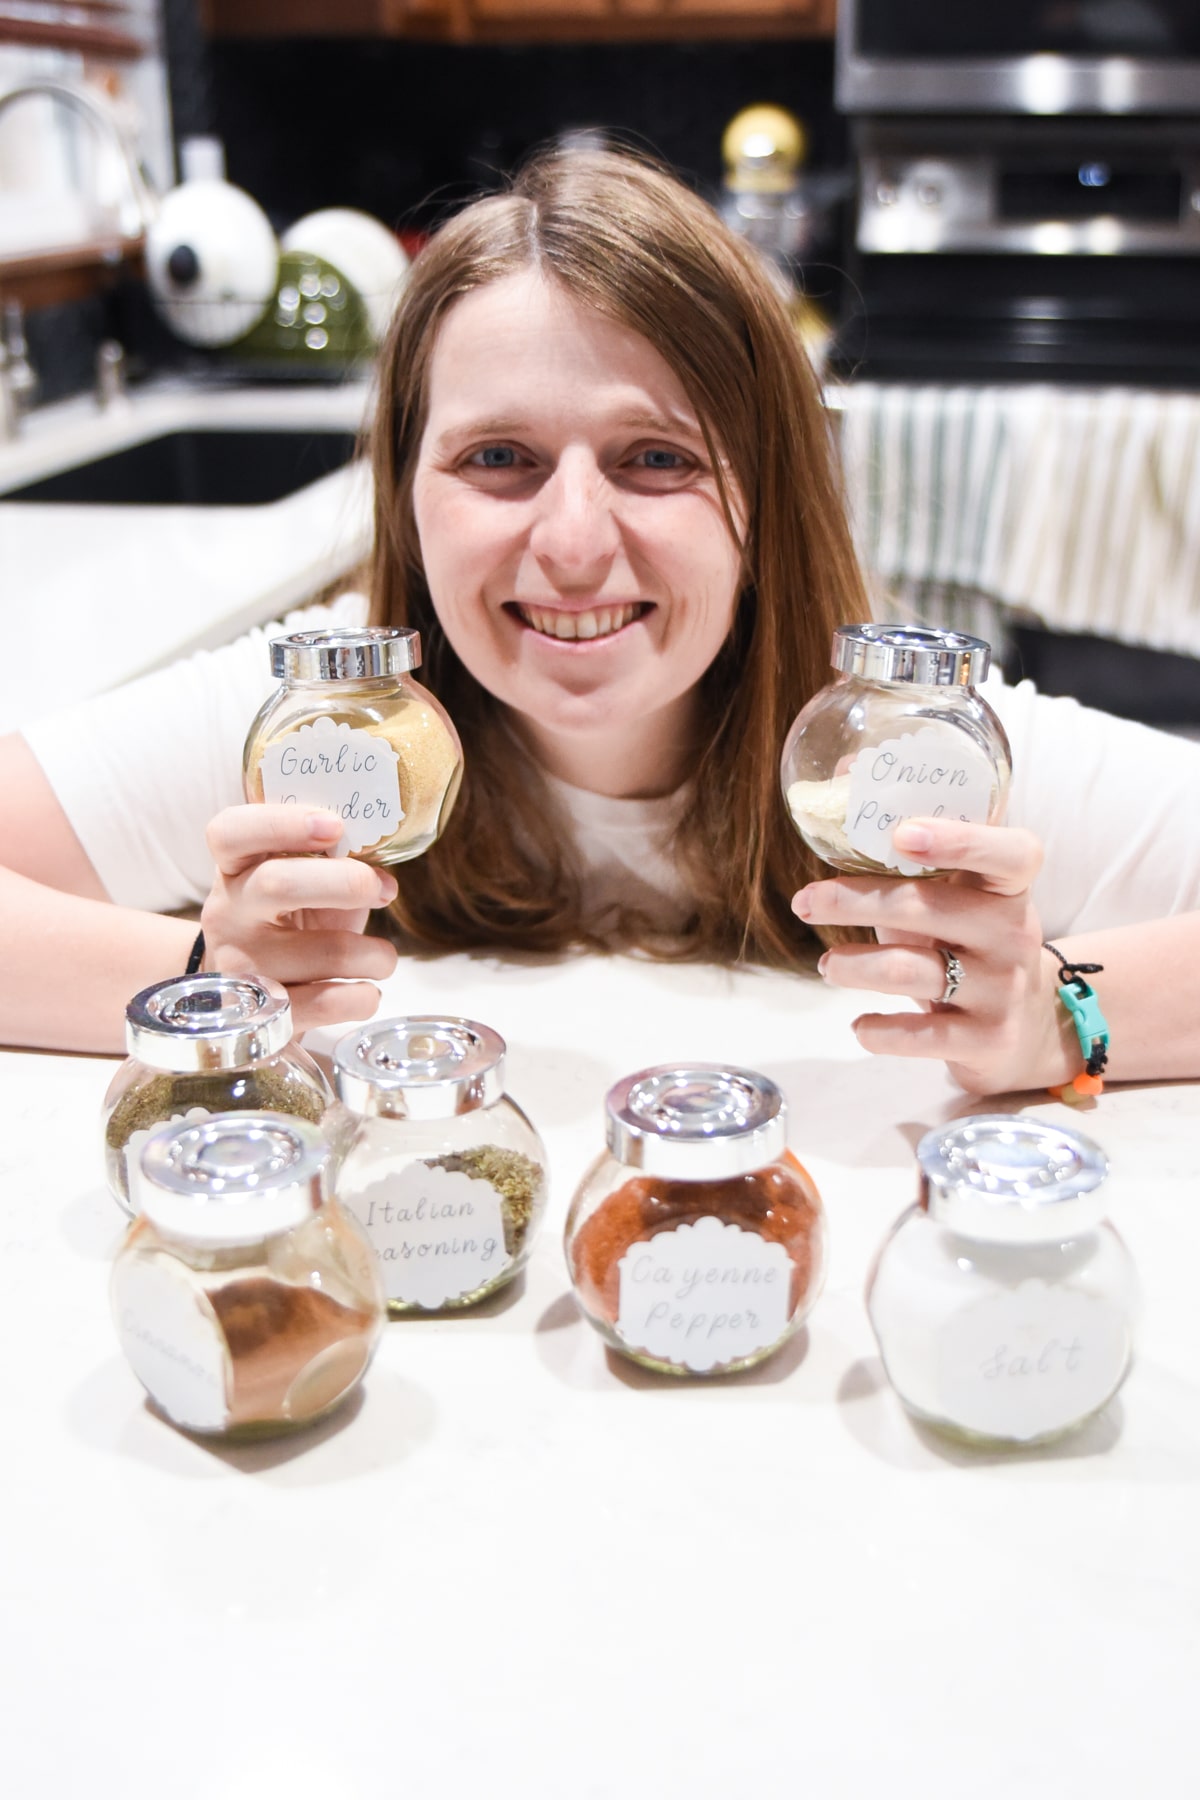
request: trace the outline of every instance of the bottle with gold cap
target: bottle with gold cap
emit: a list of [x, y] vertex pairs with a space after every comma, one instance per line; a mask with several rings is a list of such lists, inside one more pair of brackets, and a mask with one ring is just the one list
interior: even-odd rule
[[722, 138], [722, 154], [725, 168], [724, 193], [721, 210], [726, 222], [767, 256], [792, 292], [791, 263], [808, 249], [810, 218], [799, 173], [807, 152], [805, 131], [794, 115], [781, 107], [764, 104], [744, 108], [729, 123]]

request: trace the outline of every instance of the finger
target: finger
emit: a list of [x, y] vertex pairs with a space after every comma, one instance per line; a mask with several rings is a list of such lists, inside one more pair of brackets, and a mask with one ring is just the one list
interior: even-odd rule
[[237, 875], [265, 857], [312, 854], [326, 851], [341, 837], [341, 823], [332, 813], [289, 805], [248, 804], [224, 809], [210, 821], [206, 835], [208, 846], [218, 869], [227, 876]]
[[[863, 944], [842, 946], [826, 951], [818, 963], [818, 970], [831, 985], [849, 989], [899, 995], [922, 1001], [939, 1001], [947, 986], [946, 960], [938, 949]], [[981, 968], [979, 980], [972, 983], [972, 1001], [982, 1001], [986, 984]]]
[[929, 867], [967, 872], [978, 879], [978, 884], [988, 891], [999, 894], [1016, 895], [1029, 891], [1044, 859], [1041, 843], [1033, 833], [1020, 829], [933, 818], [903, 820], [893, 831], [893, 849]]
[[379, 989], [366, 982], [336, 982], [303, 984], [289, 990], [298, 1035], [320, 1026], [352, 1022], [373, 1017], [382, 998]]
[[385, 939], [366, 937], [351, 931], [276, 930], [259, 934], [243, 943], [226, 946], [219, 941], [208, 950], [212, 965], [230, 973], [265, 973], [288, 986], [330, 980], [386, 980], [394, 971], [397, 961], [396, 947]]
[[852, 1028], [860, 1045], [870, 1053], [915, 1058], [930, 1058], [944, 1061], [969, 1059], [976, 1047], [975, 1028], [956, 1010], [945, 1009], [931, 1012], [875, 1013], [865, 1014], [853, 1021]]
[[397, 884], [394, 877], [365, 863], [346, 858], [292, 857], [273, 857], [258, 863], [242, 878], [239, 910], [248, 908], [260, 917], [279, 920], [306, 909], [321, 911], [340, 911], [381, 907], [397, 897]]
[[1009, 897], [977, 887], [940, 880], [882, 880], [866, 877], [845, 877], [811, 884], [793, 898], [793, 911], [810, 923], [875, 928], [891, 939], [915, 939], [969, 949], [995, 959], [1013, 960], [1026, 954], [1029, 936], [1037, 923], [1024, 895]]

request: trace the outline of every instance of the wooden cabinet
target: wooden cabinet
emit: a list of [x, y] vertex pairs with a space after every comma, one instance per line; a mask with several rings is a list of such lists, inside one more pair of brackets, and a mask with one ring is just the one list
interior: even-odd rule
[[202, 12], [209, 35], [215, 38], [280, 37], [356, 37], [387, 36], [465, 42], [667, 41], [692, 39], [832, 36], [835, 24], [837, 0], [202, 0]]

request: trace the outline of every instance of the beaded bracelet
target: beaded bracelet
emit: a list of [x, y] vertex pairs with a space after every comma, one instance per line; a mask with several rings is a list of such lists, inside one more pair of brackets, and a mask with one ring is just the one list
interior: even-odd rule
[[1071, 1017], [1085, 1060], [1085, 1070], [1068, 1083], [1051, 1086], [1049, 1091], [1053, 1097], [1074, 1105], [1089, 1097], [1098, 1096], [1103, 1090], [1103, 1073], [1107, 1063], [1110, 1033], [1097, 996], [1085, 976], [1103, 971], [1103, 964], [1071, 964], [1054, 945], [1048, 942], [1043, 945], [1057, 960], [1062, 983], [1057, 989], [1057, 995]]

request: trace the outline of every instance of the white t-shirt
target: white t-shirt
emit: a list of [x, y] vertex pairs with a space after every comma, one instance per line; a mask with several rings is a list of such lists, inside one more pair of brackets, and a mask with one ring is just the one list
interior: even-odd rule
[[[285, 621], [22, 728], [110, 898], [120, 905], [165, 912], [202, 902], [213, 875], [204, 835], [210, 817], [242, 799], [241, 751], [250, 720], [273, 689], [267, 643], [283, 631], [361, 623], [366, 607], [361, 595], [345, 595], [333, 604], [292, 614]], [[1014, 772], [1007, 822], [1031, 828], [1045, 845], [1046, 861], [1033, 893], [1045, 934], [1054, 937], [1200, 909], [1200, 745], [1037, 693], [1029, 682], [1012, 688], [992, 679], [985, 691], [1011, 738]], [[550, 784], [571, 822], [590, 912], [601, 913], [615, 902], [637, 906], [667, 926], [686, 912], [688, 897], [671, 855], [671, 839], [685, 796], [626, 801], [589, 793], [555, 780]]]

